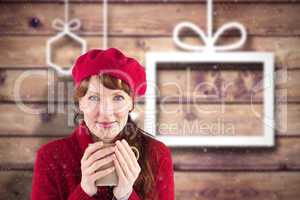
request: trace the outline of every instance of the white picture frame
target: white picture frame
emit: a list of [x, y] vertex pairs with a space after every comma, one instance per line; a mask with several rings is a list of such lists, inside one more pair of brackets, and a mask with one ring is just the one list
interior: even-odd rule
[[[259, 147], [257, 146], [266, 147], [270, 147], [274, 146], [275, 131], [274, 124], [274, 57], [273, 53], [265, 52], [204, 52], [147, 52], [146, 58], [147, 90], [145, 96], [145, 105], [144, 130], [151, 134], [156, 138], [164, 143], [168, 146], [187, 147], [194, 146], [209, 147], [213, 146], [224, 147], [243, 147], [248, 146]], [[164, 62], [192, 62], [207, 63], [211, 62], [230, 63], [262, 63], [263, 69], [263, 111], [264, 115], [263, 122], [263, 134], [259, 136], [189, 136], [171, 135], [169, 136], [157, 134], [156, 103], [157, 73], [157, 63], [162, 63]]]

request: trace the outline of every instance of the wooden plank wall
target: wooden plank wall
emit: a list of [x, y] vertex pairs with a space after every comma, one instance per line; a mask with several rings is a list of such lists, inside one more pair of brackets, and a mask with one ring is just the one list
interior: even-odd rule
[[[276, 146], [272, 148], [172, 148], [175, 173], [176, 200], [190, 199], [205, 200], [243, 199], [252, 200], [298, 200], [300, 195], [300, 131], [300, 91], [300, 24], [300, 5], [298, 0], [216, 0], [214, 7], [214, 26], [219, 27], [226, 22], [236, 20], [246, 25], [249, 35], [244, 51], [274, 51], [276, 59]], [[68, 84], [63, 85], [58, 91], [57, 78], [48, 77], [53, 73], [47, 69], [45, 61], [45, 42], [57, 32], [50, 25], [56, 17], [63, 18], [63, 0], [1, 0], [0, 5], [0, 135], [0, 199], [29, 199], [35, 151], [44, 143], [70, 134], [73, 128], [67, 125], [73, 108], [70, 99]], [[189, 20], [204, 28], [206, 23], [206, 6], [204, 0], [111, 0], [109, 6], [109, 46], [123, 49], [127, 53], [144, 63], [145, 53], [149, 51], [178, 51], [172, 42], [171, 36], [174, 25], [183, 20]], [[72, 0], [70, 6], [70, 18], [79, 18], [82, 22], [82, 26], [76, 33], [86, 40], [89, 48], [101, 47], [101, 36], [102, 25], [101, 0]], [[254, 72], [225, 71], [218, 73], [226, 80], [234, 80], [236, 84], [226, 94], [197, 102], [201, 106], [212, 106], [223, 98], [230, 103], [231, 108], [236, 111], [246, 109], [248, 99], [242, 93], [257, 80]], [[55, 59], [61, 64], [69, 65], [78, 53], [76, 49], [68, 52], [68, 48], [77, 49], [76, 45], [66, 41], [61, 41], [61, 48], [56, 47]], [[244, 123], [240, 128], [241, 132], [252, 129], [255, 122], [248, 122], [244, 112], [229, 112], [223, 117], [234, 122]], [[184, 85], [184, 78], [176, 71], [169, 69], [160, 72], [159, 81], [171, 80]], [[171, 117], [162, 113], [159, 119], [172, 121], [187, 120], [199, 117], [193, 112]], [[214, 77], [212, 71], [200, 72], [202, 79], [196, 74], [193, 81], [207, 81]], [[20, 100], [15, 97], [16, 83], [25, 72], [25, 77], [20, 88]], [[28, 113], [16, 105], [16, 101], [22, 101], [27, 108], [32, 108], [37, 113]], [[137, 122], [142, 126], [143, 114], [143, 100], [136, 105], [141, 115]], [[163, 96], [177, 94], [173, 88], [160, 88]], [[222, 40], [230, 41], [238, 38], [235, 32], [229, 32]], [[255, 94], [257, 110], [261, 110], [261, 93]], [[199, 41], [194, 35], [187, 32], [187, 40], [195, 44]], [[178, 106], [176, 98], [166, 103], [169, 108]], [[209, 87], [198, 92], [202, 94], [207, 94]], [[54, 95], [54, 99], [49, 99], [50, 94]], [[63, 83], [70, 83], [69, 79]]]

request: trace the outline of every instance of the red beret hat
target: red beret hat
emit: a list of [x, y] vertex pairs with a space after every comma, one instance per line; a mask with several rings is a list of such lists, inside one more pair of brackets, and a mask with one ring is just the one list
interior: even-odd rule
[[140, 96], [144, 95], [147, 87], [146, 82], [146, 76], [144, 67], [140, 65], [138, 61], [133, 58], [125, 56], [121, 51], [115, 48], [108, 48], [107, 50], [95, 49], [90, 50], [82, 55], [78, 57], [73, 66], [72, 70], [72, 74], [76, 87], [77, 87], [82, 80], [90, 76], [99, 74], [108, 74], [120, 79], [124, 81], [129, 85], [134, 96]]

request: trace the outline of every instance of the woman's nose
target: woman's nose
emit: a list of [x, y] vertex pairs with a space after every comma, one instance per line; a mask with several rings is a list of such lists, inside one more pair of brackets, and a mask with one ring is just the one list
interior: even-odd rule
[[114, 108], [112, 102], [108, 101], [102, 101], [104, 102], [100, 103], [99, 108], [99, 112], [102, 114], [108, 114], [108, 115], [113, 113], [114, 112]]

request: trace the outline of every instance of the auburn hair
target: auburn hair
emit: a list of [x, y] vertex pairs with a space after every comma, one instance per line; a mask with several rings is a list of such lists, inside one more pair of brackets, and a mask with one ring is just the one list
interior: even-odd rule
[[[113, 142], [118, 141], [116, 140], [126, 139], [126, 140], [130, 146], [135, 146], [139, 151], [139, 157], [138, 162], [141, 168], [141, 171], [137, 179], [134, 184], [134, 189], [140, 192], [138, 192], [142, 199], [146, 199], [146, 195], [149, 194], [155, 185], [154, 186], [155, 180], [148, 156], [151, 155], [147, 153], [149, 142], [152, 136], [148, 133], [138, 127], [136, 123], [131, 119], [129, 114], [128, 120], [125, 126], [120, 133], [116, 137]], [[132, 92], [128, 84], [124, 81], [115, 77], [111, 76], [107, 74], [103, 74], [98, 76], [100, 81], [106, 88], [113, 89], [117, 89], [125, 91], [128, 95], [132, 97]], [[88, 89], [90, 77], [89, 77], [80, 82], [78, 87], [75, 88], [74, 97], [74, 101], [78, 102], [81, 97], [85, 96]], [[80, 120], [84, 119], [83, 118], [82, 114], [76, 111], [75, 112], [74, 122], [78, 125]]]

